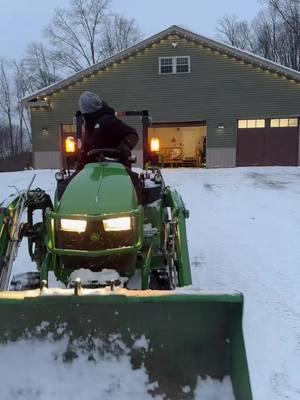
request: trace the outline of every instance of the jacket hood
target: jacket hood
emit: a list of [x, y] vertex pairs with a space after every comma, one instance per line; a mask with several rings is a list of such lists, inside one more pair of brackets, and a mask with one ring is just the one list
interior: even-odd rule
[[83, 113], [84, 118], [85, 120], [90, 122], [95, 121], [100, 117], [104, 115], [115, 115], [115, 111], [114, 108], [110, 107], [104, 100], [103, 103], [102, 108], [91, 113]]

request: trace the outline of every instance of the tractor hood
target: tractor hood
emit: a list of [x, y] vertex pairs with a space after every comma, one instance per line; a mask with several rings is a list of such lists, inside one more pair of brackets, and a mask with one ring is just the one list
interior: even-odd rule
[[72, 180], [67, 187], [58, 206], [57, 212], [61, 214], [72, 214], [99, 215], [115, 213], [125, 213], [134, 210], [138, 207], [138, 203], [136, 193], [130, 177], [122, 164], [114, 162], [103, 162], [101, 163], [91, 163], [86, 165], [83, 170], [78, 173]]

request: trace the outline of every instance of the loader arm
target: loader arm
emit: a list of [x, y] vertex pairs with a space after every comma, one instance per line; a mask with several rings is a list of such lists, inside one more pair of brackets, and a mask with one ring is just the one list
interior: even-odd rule
[[20, 244], [20, 238], [19, 234], [21, 223], [22, 214], [26, 206], [26, 202], [28, 198], [28, 194], [31, 186], [36, 176], [34, 175], [27, 189], [20, 192], [16, 189], [17, 195], [11, 196], [0, 205], [0, 290], [8, 290], [12, 272], [12, 266], [17, 254], [18, 248]]
[[17, 226], [17, 222], [20, 218], [20, 210], [17, 206], [19, 198], [19, 195], [9, 197], [6, 201], [1, 203], [0, 208], [0, 290], [8, 290], [8, 283], [10, 279], [11, 271], [12, 264], [17, 252], [18, 242], [13, 232], [16, 232]]
[[189, 258], [188, 245], [186, 231], [186, 225], [185, 221], [189, 216], [189, 212], [186, 208], [184, 203], [181, 197], [178, 192], [167, 187], [165, 190], [164, 197], [165, 204], [170, 210], [169, 220], [174, 227], [174, 232], [172, 232], [174, 239], [174, 244], [178, 266], [179, 276], [179, 287], [192, 285], [192, 281]]
[[[29, 247], [29, 251], [32, 261], [36, 261], [38, 268], [42, 261], [45, 255], [40, 253], [40, 260], [36, 256], [37, 251], [33, 252], [33, 240], [37, 245], [38, 237], [38, 233], [34, 231], [33, 212], [37, 209], [42, 210], [43, 221], [45, 217], [46, 208], [52, 208], [52, 203], [49, 195], [39, 188], [30, 190], [36, 175], [34, 175], [31, 180], [26, 190], [20, 191], [16, 190], [16, 194], [10, 196], [0, 204], [0, 291], [8, 291], [12, 277], [13, 263], [17, 255], [20, 244], [24, 236], [28, 236]], [[27, 222], [23, 224], [22, 219], [23, 214], [27, 209]], [[36, 250], [40, 251], [40, 246], [35, 246]]]

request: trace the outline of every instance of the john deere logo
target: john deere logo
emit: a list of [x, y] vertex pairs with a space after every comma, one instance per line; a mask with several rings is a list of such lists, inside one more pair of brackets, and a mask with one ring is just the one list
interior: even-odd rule
[[94, 242], [99, 241], [100, 239], [100, 234], [96, 232], [93, 232], [90, 236], [90, 240]]

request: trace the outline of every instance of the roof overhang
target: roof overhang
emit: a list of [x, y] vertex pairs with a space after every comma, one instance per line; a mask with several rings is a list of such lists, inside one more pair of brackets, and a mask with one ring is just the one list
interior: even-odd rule
[[[31, 107], [42, 108], [50, 108], [50, 105], [48, 101], [46, 100], [41, 100], [38, 98], [37, 98], [33, 100], [28, 102], [29, 103], [25, 104]], [[24, 100], [22, 100], [23, 105], [24, 104]]]
[[44, 98], [50, 95], [98, 72], [113, 64], [132, 56], [155, 43], [160, 41], [170, 35], [177, 35], [200, 44], [205, 47], [210, 48], [218, 52], [222, 53], [258, 67], [278, 74], [295, 81], [300, 82], [300, 74], [299, 72], [266, 59], [249, 52], [239, 49], [224, 43], [195, 33], [179, 26], [174, 25], [169, 28], [138, 43], [135, 45], [111, 57], [82, 70], [47, 87], [41, 89], [22, 99], [23, 106], [30, 107], [43, 107]]

